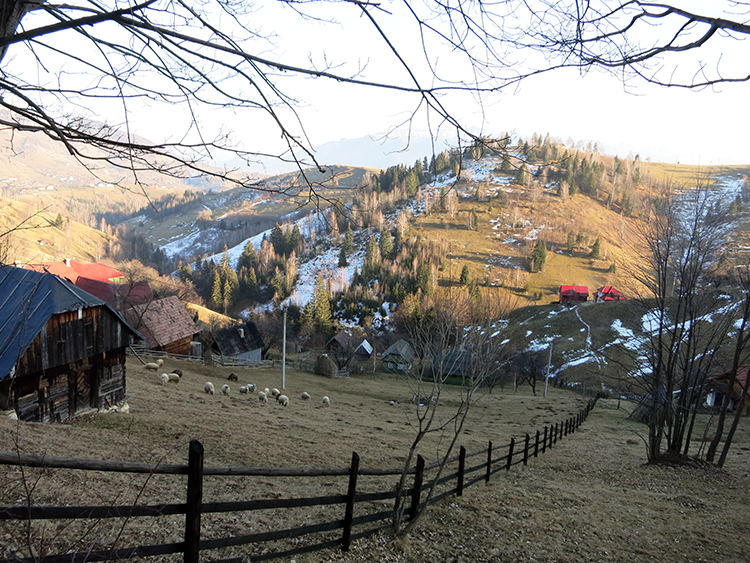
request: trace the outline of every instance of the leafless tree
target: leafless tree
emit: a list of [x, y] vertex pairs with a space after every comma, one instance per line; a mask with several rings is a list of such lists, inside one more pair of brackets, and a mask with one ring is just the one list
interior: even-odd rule
[[[407, 300], [401, 319], [415, 353], [414, 367], [407, 377], [413, 395], [414, 411], [410, 421], [416, 432], [407, 456], [397, 490], [402, 492], [406, 484], [407, 472], [424, 441], [429, 435], [438, 435], [446, 445], [437, 449], [438, 470], [428, 490], [426, 502], [435, 495], [435, 488], [442, 472], [462, 432], [470, 410], [490, 388], [505, 358], [504, 347], [495, 324], [497, 311], [478, 311], [465, 287], [441, 292], [434, 298], [419, 300], [416, 296]], [[415, 518], [404, 524], [403, 518], [407, 507], [404, 496], [399, 494], [393, 525], [397, 533], [406, 534], [414, 527], [424, 512], [421, 508]], [[460, 381], [460, 399], [457, 405], [443, 405], [442, 394], [450, 378]]]

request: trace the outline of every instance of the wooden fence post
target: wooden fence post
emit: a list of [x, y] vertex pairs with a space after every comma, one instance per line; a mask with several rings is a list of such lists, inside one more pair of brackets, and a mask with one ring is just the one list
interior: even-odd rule
[[486, 469], [485, 482], [488, 483], [490, 479], [491, 472], [492, 452], [492, 441], [489, 441], [488, 447], [487, 460], [487, 465]]
[[465, 466], [466, 450], [464, 446], [460, 446], [459, 462], [458, 473], [457, 492], [457, 496], [462, 496], [463, 490], [464, 474]]
[[350, 472], [348, 489], [346, 499], [346, 504], [344, 520], [344, 530], [342, 540], [342, 548], [345, 552], [349, 550], [353, 515], [354, 503], [360, 458], [356, 452], [353, 452], [352, 457]]
[[187, 485], [187, 501], [185, 527], [184, 563], [198, 563], [199, 559], [202, 493], [203, 466], [204, 460], [204, 448], [198, 440], [191, 440], [189, 444], [188, 474]]
[[540, 432], [538, 429], [536, 432], [534, 455], [535, 458], [538, 457], [539, 450], [539, 446]]
[[510, 444], [509, 447], [509, 451], [506, 468], [509, 472], [512, 462], [512, 458], [513, 456], [515, 439], [511, 438]]
[[414, 483], [412, 491], [410, 511], [409, 514], [410, 520], [414, 520], [417, 515], [419, 507], [422, 484], [423, 484], [425, 460], [422, 456], [418, 454]]
[[544, 436], [542, 444], [542, 453], [546, 452], [548, 437], [548, 426], [545, 426], [544, 431]]
[[553, 434], [553, 443], [556, 444], [559, 438], [559, 423], [555, 423]]
[[526, 466], [528, 461], [529, 448], [530, 438], [528, 432], [525, 437], [525, 445], [524, 450], [523, 465]]

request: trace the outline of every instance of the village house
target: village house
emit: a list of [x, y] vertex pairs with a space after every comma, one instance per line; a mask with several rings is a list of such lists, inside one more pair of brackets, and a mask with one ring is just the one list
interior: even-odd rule
[[0, 377], [0, 409], [13, 409], [20, 420], [47, 422], [59, 422], [92, 410], [113, 406], [124, 400], [126, 385], [125, 368], [126, 348], [139, 334], [105, 302], [85, 292], [58, 276], [10, 266], [0, 266]]
[[598, 303], [608, 301], [619, 301], [628, 299], [622, 293], [611, 285], [607, 285], [597, 289], [594, 295], [594, 301]]
[[747, 385], [748, 372], [750, 371], [750, 365], [746, 364], [738, 367], [734, 383], [730, 391], [730, 385], [732, 372], [728, 371], [713, 377], [708, 382], [708, 393], [706, 399], [707, 406], [712, 407], [720, 407], [723, 401], [724, 397], [728, 397], [730, 402], [729, 409], [733, 411], [738, 408], [745, 409], [750, 409], [750, 396], [747, 392], [743, 392]]
[[587, 286], [562, 285], [559, 294], [559, 301], [561, 303], [582, 302], [588, 301], [589, 291]]
[[153, 301], [127, 309], [124, 313], [125, 319], [143, 335], [148, 349], [162, 351], [173, 354], [188, 356], [192, 354], [193, 344], [199, 332], [192, 317], [176, 296], [170, 297]]
[[214, 330], [213, 335], [214, 340], [213, 347], [215, 351], [223, 356], [254, 362], [259, 362], [262, 358], [263, 341], [261, 336], [254, 323], [250, 321], [246, 321], [245, 323]]
[[411, 369], [415, 354], [411, 345], [405, 340], [401, 339], [393, 344], [383, 353], [382, 360], [383, 367], [388, 371], [395, 373], [405, 373]]

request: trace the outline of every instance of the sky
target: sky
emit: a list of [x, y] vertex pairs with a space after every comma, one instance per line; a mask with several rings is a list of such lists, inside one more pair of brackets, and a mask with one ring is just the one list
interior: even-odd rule
[[[638, 80], [625, 83], [619, 78], [594, 69], [583, 76], [573, 70], [551, 72], [529, 78], [510, 88], [484, 97], [481, 104], [468, 94], [444, 96], [440, 100], [452, 114], [473, 131], [491, 136], [509, 132], [528, 138], [535, 132], [566, 142], [597, 143], [603, 153], [625, 157], [639, 155], [643, 159], [714, 166], [724, 164], [750, 164], [745, 134], [750, 125], [750, 113], [746, 109], [750, 83], [728, 84], [698, 92], [650, 85]], [[266, 2], [248, 6], [242, 20], [251, 22], [260, 39], [250, 44], [253, 54], [297, 65], [327, 67], [339, 74], [350, 75], [363, 68], [359, 78], [410, 84], [410, 79], [374, 27], [353, 3], [303, 3]], [[277, 107], [295, 135], [316, 145], [371, 136], [373, 161], [383, 150], [375, 139], [404, 122], [415, 112], [414, 127], [418, 130], [426, 129], [425, 115], [416, 98], [391, 91], [351, 85], [329, 80], [294, 77], [291, 73], [274, 72], [269, 75], [293, 100], [303, 130], [287, 111]], [[406, 59], [423, 86], [431, 83], [430, 63], [444, 79], [456, 82], [472, 78], [462, 54], [435, 42], [428, 43], [429, 59], [423, 56], [404, 1], [384, 0], [372, 13], [395, 49]], [[200, 109], [196, 115], [208, 138], [219, 132], [231, 132], [232, 141], [253, 151], [274, 152], [281, 148], [279, 131], [262, 112]], [[154, 141], [176, 141], [196, 134], [190, 123], [193, 115], [185, 105], [163, 105], [132, 100], [127, 109], [133, 132]], [[688, 76], [703, 60], [724, 72], [739, 69], [750, 57], [747, 41], [725, 40], [717, 48], [706, 47], [677, 59], [675, 70]], [[121, 103], [88, 98], [78, 102], [78, 107], [92, 110], [107, 123], [123, 123]], [[545, 65], [534, 53], [510, 52], [511, 65], [501, 72], [513, 72], [516, 67]], [[17, 47], [3, 62], [4, 70], [35, 68]], [[666, 27], [647, 27], [642, 39], [668, 31]], [[698, 11], [708, 9], [705, 2], [679, 2]], [[231, 88], [238, 84], [228, 71], [225, 85]], [[295, 10], [303, 10], [320, 19], [301, 18]], [[79, 77], [70, 67], [60, 65], [68, 77]], [[730, 0], [715, 0], [709, 6], [731, 5]], [[222, 27], [233, 23], [215, 14]], [[76, 40], [63, 35], [71, 51]], [[46, 57], [47, 68], [54, 69], [56, 64]], [[745, 14], [733, 14], [734, 19], [745, 20]], [[212, 155], [221, 163], [223, 155]], [[432, 116], [433, 131], [438, 124]], [[411, 154], [404, 162], [414, 162]]]

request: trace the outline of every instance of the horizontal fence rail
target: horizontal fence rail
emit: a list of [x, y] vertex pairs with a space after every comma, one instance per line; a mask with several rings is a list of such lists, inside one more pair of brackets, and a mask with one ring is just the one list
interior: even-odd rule
[[[377, 510], [364, 514], [355, 513], [358, 504], [409, 499], [404, 503], [407, 519], [414, 519], [421, 510], [452, 495], [461, 496], [466, 488], [483, 481], [487, 483], [492, 475], [520, 464], [527, 465], [530, 459], [554, 447], [558, 440], [574, 432], [587, 418], [596, 403], [595, 398], [577, 415], [517, 440], [513, 437], [508, 444], [498, 446], [489, 441], [487, 448], [469, 452], [461, 445], [457, 455], [429, 464], [418, 454], [415, 466], [408, 468], [407, 474], [414, 475], [413, 484], [401, 491], [362, 492], [357, 490], [361, 477], [401, 475], [404, 468], [361, 468], [358, 454], [353, 452], [350, 466], [345, 468], [259, 468], [203, 465], [203, 446], [196, 440], [190, 442], [188, 465], [89, 460], [60, 457], [47, 457], [18, 453], [0, 452], [0, 465], [129, 473], [187, 475], [187, 497], [185, 503], [120, 506], [12, 506], [0, 507], [0, 521], [15, 520], [21, 521], [158, 517], [168, 515], [185, 515], [184, 541], [153, 545], [144, 545], [62, 554], [44, 554], [31, 558], [0, 559], [0, 563], [78, 563], [147, 557], [182, 553], [184, 563], [198, 563], [201, 551], [303, 537], [324, 532], [342, 531], [338, 539], [328, 539], [282, 551], [267, 551], [249, 556], [252, 561], [272, 560], [339, 546], [347, 551], [352, 541], [371, 535], [391, 526], [396, 514], [394, 508]], [[301, 498], [239, 500], [230, 502], [202, 502], [203, 481], [206, 476], [320, 477], [339, 476], [348, 478], [347, 489], [339, 494]], [[285, 529], [214, 539], [202, 539], [201, 534], [201, 515], [209, 514], [339, 505], [344, 506], [341, 518]], [[455, 471], [428, 479], [426, 474], [456, 465]], [[243, 558], [229, 558], [212, 563], [241, 563]]]

